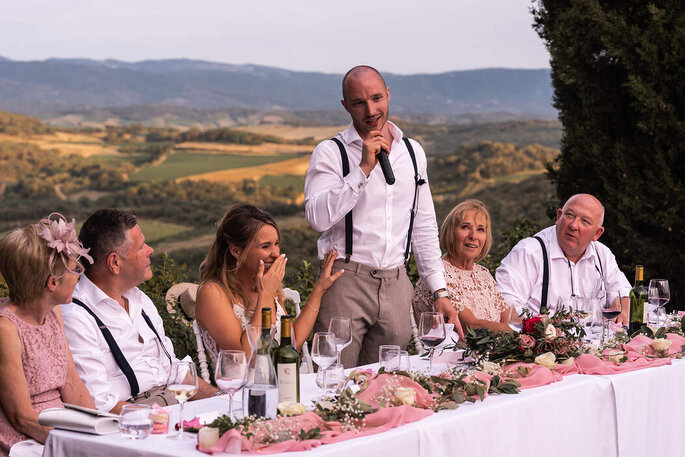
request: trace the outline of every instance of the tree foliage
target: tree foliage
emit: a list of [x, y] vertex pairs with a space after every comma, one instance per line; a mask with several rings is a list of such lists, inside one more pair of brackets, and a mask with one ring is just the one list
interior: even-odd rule
[[1, 111], [0, 112], [0, 132], [9, 135], [31, 135], [51, 133], [52, 129], [39, 120], [34, 118], [17, 114]]
[[621, 266], [628, 272], [637, 263], [644, 264], [647, 278], [666, 277], [672, 281], [672, 305], [682, 305], [685, 298], [685, 252], [680, 245], [685, 238], [685, 162], [683, 152], [685, 141], [685, 11], [681, 0], [625, 1], [591, 0], [569, 2], [565, 0], [540, 0], [533, 9], [536, 30], [550, 51], [555, 105], [559, 110], [563, 131], [558, 167], [549, 170], [561, 201], [575, 193], [587, 192], [597, 196], [606, 207], [604, 242], [612, 248]]

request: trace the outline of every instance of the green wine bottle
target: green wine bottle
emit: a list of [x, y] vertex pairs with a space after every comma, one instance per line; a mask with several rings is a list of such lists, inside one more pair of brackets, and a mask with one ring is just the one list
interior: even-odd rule
[[645, 302], [648, 301], [648, 294], [646, 289], [643, 284], [644, 276], [644, 268], [641, 264], [636, 266], [634, 287], [630, 291], [629, 295], [630, 299], [630, 314], [629, 333], [631, 335], [642, 327], [643, 323], [647, 323]]
[[280, 344], [274, 354], [274, 364], [276, 368], [278, 389], [278, 403], [286, 401], [295, 402], [299, 402], [300, 396], [300, 382], [299, 378], [300, 356], [296, 349], [291, 345], [292, 321], [290, 316], [283, 316], [281, 319], [281, 339]]

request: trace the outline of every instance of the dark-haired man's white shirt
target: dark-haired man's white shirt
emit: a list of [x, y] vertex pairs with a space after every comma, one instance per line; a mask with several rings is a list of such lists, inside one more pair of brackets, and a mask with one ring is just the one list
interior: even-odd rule
[[[603, 277], [603, 286], [608, 300], [612, 300], [620, 294], [626, 297], [631, 287], [625, 276], [618, 266], [615, 257], [609, 248], [599, 241], [593, 241], [576, 264], [568, 260], [558, 243], [555, 226], [551, 226], [537, 233], [546, 246], [549, 263], [549, 285], [547, 306], [553, 312], [559, 299], [566, 305], [571, 296], [582, 297], [588, 295], [588, 291], [583, 290], [582, 279]], [[520, 241], [502, 261], [496, 272], [496, 280], [500, 291], [506, 303], [516, 308], [519, 314], [525, 307], [534, 315], [540, 313], [544, 263], [541, 246], [535, 238], [529, 237]]]
[[[176, 361], [172, 342], [165, 335], [162, 321], [154, 304], [137, 286], [122, 295], [128, 299], [129, 315], [118, 302], [107, 295], [83, 274], [74, 291], [73, 297], [85, 303], [102, 321], [110, 331], [136, 376], [141, 393], [158, 386], [167, 385], [171, 365], [169, 359], [160, 345], [155, 335], [142, 317], [141, 310], [145, 311], [161, 338], [173, 361]], [[101, 411], [109, 411], [120, 401], [127, 401], [131, 396], [130, 386], [127, 379], [118, 366], [102, 333], [93, 317], [79, 305], [73, 303], [62, 306], [66, 336], [78, 372], [89, 392], [97, 409]]]

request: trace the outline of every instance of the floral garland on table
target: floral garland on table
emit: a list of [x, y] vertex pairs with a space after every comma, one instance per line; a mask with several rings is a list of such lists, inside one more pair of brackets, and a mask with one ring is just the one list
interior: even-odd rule
[[[366, 418], [384, 408], [408, 406], [436, 411], [457, 408], [461, 403], [481, 401], [489, 394], [518, 394], [520, 385], [514, 378], [518, 375], [506, 375], [482, 376], [476, 371], [449, 370], [438, 375], [429, 375], [423, 372], [381, 372], [375, 375], [357, 371], [349, 377], [358, 380], [359, 392], [349, 387], [342, 389], [334, 395], [317, 400], [310, 409], [299, 403], [282, 403], [278, 405], [278, 416], [274, 419], [259, 418], [252, 416], [234, 420], [224, 414], [207, 426], [219, 429], [219, 436], [234, 429], [250, 442], [252, 450], [257, 450], [274, 444], [292, 440], [298, 441], [317, 440], [337, 422], [343, 432], [361, 432], [367, 427]], [[311, 417], [321, 418], [314, 426]], [[373, 385], [372, 394], [364, 393]]]
[[[535, 316], [523, 315], [522, 328], [520, 332], [499, 332], [483, 328], [474, 329], [468, 328], [465, 335], [465, 345], [464, 358], [471, 356], [477, 365], [482, 367], [485, 362], [494, 363], [500, 365], [519, 362], [536, 363], [553, 368], [557, 361], [562, 362], [572, 360], [583, 352], [583, 346], [581, 339], [585, 334], [584, 329], [578, 324], [579, 320], [577, 314], [572, 311], [561, 311], [551, 316], [545, 315]], [[462, 348], [458, 343], [445, 347], [449, 349], [458, 350]]]

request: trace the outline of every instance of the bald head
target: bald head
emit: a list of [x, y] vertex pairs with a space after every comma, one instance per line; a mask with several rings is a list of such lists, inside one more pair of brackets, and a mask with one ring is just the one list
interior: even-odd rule
[[604, 214], [604, 208], [597, 198], [588, 194], [576, 194], [569, 198], [562, 208], [557, 211], [556, 231], [558, 244], [567, 258], [575, 263], [583, 256], [590, 243], [598, 240], [604, 231], [602, 226]]
[[599, 200], [591, 194], [587, 194], [579, 193], [571, 196], [566, 202], [562, 208], [562, 211], [566, 210], [567, 208], [575, 203], [579, 203], [589, 208], [592, 208], [595, 215], [595, 221], [597, 226], [601, 227], [603, 223], [605, 209]]
[[361, 78], [365, 76], [369, 73], [375, 74], [379, 78], [385, 88], [387, 85], [384, 79], [378, 70], [370, 66], [364, 65], [359, 65], [354, 67], [347, 72], [343, 78], [342, 83], [342, 90], [343, 100], [346, 101], [348, 100], [348, 84], [349, 80], [354, 79]]

